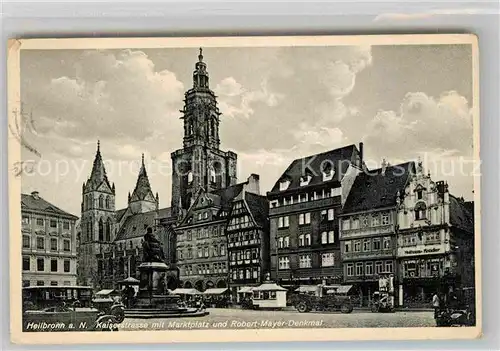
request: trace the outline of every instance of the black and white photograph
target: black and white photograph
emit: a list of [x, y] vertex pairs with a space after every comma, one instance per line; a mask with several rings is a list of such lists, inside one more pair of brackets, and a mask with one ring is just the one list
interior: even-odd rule
[[477, 338], [481, 332], [479, 160], [478, 51], [476, 36], [462, 34], [373, 36], [87, 39], [33, 39], [9, 42], [9, 179], [11, 220], [10, 237], [11, 326], [19, 339], [63, 343], [109, 341], [120, 342], [186, 340], [297, 340]]

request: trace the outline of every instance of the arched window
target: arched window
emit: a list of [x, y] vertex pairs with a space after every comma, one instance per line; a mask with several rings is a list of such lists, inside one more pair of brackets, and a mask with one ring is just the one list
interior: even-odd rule
[[103, 208], [104, 207], [103, 204], [103, 197], [102, 193], [99, 197], [98, 204], [99, 208]]
[[216, 177], [216, 172], [213, 166], [211, 167], [210, 168], [210, 182], [213, 184], [215, 184], [217, 180]]
[[105, 202], [106, 209], [109, 209], [110, 207], [110, 198], [111, 197], [107, 196]]
[[426, 219], [426, 205], [422, 202], [418, 202], [414, 209], [415, 213], [415, 220], [419, 220]]
[[212, 119], [211, 124], [211, 134], [214, 139], [216, 136], [216, 124], [215, 119]]
[[103, 241], [104, 239], [104, 224], [102, 219], [103, 218], [99, 219], [99, 223], [98, 232], [99, 232], [98, 237], [99, 237], [99, 241]]
[[109, 242], [110, 240], [111, 242], [111, 221], [108, 217], [106, 224], [105, 231], [105, 240]]
[[189, 184], [193, 182], [193, 175], [192, 171], [189, 171], [187, 174], [187, 180]]

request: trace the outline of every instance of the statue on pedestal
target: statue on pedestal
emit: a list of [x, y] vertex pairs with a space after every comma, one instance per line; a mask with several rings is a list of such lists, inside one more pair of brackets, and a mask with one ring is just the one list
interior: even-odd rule
[[143, 262], [159, 262], [163, 263], [165, 259], [165, 256], [162, 248], [161, 243], [155, 236], [152, 231], [152, 227], [148, 227], [145, 235], [144, 236], [144, 240], [142, 244], [143, 252]]

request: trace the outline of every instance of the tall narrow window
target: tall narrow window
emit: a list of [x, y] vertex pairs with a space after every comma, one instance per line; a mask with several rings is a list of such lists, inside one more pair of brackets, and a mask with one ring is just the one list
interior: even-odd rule
[[103, 200], [103, 196], [102, 193], [99, 197], [98, 204], [99, 204], [99, 208], [103, 208], [104, 207], [103, 204], [104, 198]]
[[102, 219], [103, 218], [99, 219], [98, 228], [99, 241], [104, 241], [104, 224]]
[[108, 218], [106, 222], [105, 239], [107, 242], [111, 241], [111, 220]]

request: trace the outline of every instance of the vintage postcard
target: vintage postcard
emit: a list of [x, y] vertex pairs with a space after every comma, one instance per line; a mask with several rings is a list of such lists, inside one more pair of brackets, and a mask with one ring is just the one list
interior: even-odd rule
[[10, 40], [8, 64], [11, 336], [15, 343], [154, 343], [179, 342], [425, 339], [468, 339], [481, 337], [480, 197], [478, 45], [475, 35], [434, 35], [79, 39]]

